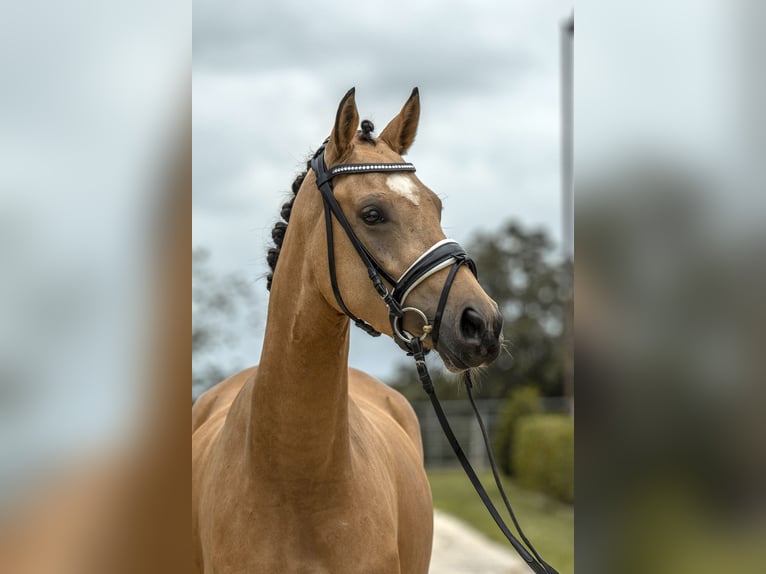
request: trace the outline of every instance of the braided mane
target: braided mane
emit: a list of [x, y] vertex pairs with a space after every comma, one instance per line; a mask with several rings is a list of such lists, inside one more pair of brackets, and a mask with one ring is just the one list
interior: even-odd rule
[[272, 230], [272, 236], [275, 246], [268, 249], [266, 260], [271, 270], [267, 276], [267, 290], [270, 291], [275, 270], [289, 221], [293, 204], [300, 188], [310, 168], [310, 160], [306, 162], [306, 169], [296, 177], [291, 187], [293, 195], [287, 202], [282, 205], [280, 214], [283, 220], [276, 223]]
[[[287, 202], [282, 205], [280, 214], [283, 220], [276, 223], [272, 230], [272, 236], [275, 246], [268, 249], [266, 259], [271, 271], [267, 274], [267, 290], [270, 291], [272, 284], [274, 274], [289, 221], [294, 202], [300, 188], [310, 168], [310, 158], [306, 163], [306, 169], [296, 177], [291, 187], [293, 196]], [[374, 130], [374, 126], [372, 122], [366, 119], [361, 122], [361, 130], [358, 134], [359, 139], [374, 145], [376, 142], [372, 134]]]

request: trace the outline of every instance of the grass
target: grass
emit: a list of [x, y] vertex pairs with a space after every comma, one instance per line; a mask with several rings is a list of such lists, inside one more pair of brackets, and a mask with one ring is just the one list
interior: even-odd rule
[[[513, 480], [503, 477], [503, 485], [512, 504], [516, 516], [526, 535], [541, 556], [562, 574], [574, 574], [574, 513], [573, 506], [561, 503], [542, 494], [519, 487]], [[505, 544], [513, 550], [487, 511], [462, 469], [433, 469], [428, 471], [435, 507], [461, 519], [494, 540]], [[477, 472], [481, 480], [510, 529], [516, 535], [512, 522], [508, 516], [490, 471]]]

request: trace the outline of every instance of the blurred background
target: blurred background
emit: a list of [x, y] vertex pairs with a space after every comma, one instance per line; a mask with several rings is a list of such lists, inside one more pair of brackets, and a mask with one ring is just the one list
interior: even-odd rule
[[[312, 152], [329, 134], [341, 96], [354, 85], [360, 116], [373, 121], [379, 133], [399, 110], [415, 85], [420, 89], [422, 111], [417, 139], [406, 158], [417, 166], [419, 178], [443, 198], [445, 233], [465, 245], [478, 264], [480, 281], [504, 312], [508, 352], [483, 372], [477, 394], [522, 523], [541, 554], [564, 573], [573, 571], [572, 275], [571, 132], [572, 2], [567, 0], [536, 2], [394, 2], [348, 6], [342, 3], [324, 5], [321, 23], [299, 2], [268, 4], [195, 0], [193, 26], [193, 298], [193, 398], [220, 380], [259, 361], [268, 301], [266, 251], [271, 245], [271, 231], [294, 178]], [[415, 407], [422, 426], [427, 462], [438, 509], [447, 511], [498, 542], [504, 540], [463, 474], [420, 387], [412, 361], [388, 338], [374, 339], [353, 328], [349, 362], [402, 391]], [[458, 379], [448, 374], [435, 356], [430, 363], [451, 421], [476, 467], [491, 481], [479, 432]], [[460, 572], [486, 572], [516, 564], [510, 559], [507, 564], [463, 564]], [[468, 544], [461, 550], [468, 558], [482, 553]], [[447, 572], [436, 564], [432, 572]]]
[[590, 1], [578, 4], [575, 91], [576, 240], [575, 305], [577, 385], [576, 465], [577, 503], [577, 571], [590, 573], [763, 572], [766, 565], [763, 542], [766, 538], [766, 466], [764, 400], [764, 261], [766, 173], [764, 169], [764, 2], [693, 1], [625, 3]]
[[174, 399], [177, 384], [183, 383], [182, 397], [188, 397], [189, 266], [191, 181], [190, 106], [191, 24], [189, 2], [51, 2], [36, 0], [0, 5], [0, 469], [0, 571], [12, 574], [178, 572], [178, 532], [188, 539], [188, 497], [179, 486], [188, 484], [188, 402]]

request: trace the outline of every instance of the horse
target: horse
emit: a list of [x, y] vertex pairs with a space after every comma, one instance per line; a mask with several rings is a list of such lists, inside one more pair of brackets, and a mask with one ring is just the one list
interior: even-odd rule
[[[433, 531], [432, 496], [425, 471], [419, 424], [411, 406], [401, 394], [370, 376], [348, 366], [350, 316], [369, 329], [396, 339], [398, 329], [438, 352], [448, 369], [458, 372], [494, 361], [502, 343], [502, 318], [496, 305], [466, 266], [433, 270], [408, 293], [408, 307], [398, 328], [389, 313], [350, 235], [355, 235], [363, 250], [393, 277], [400, 276], [434, 246], [447, 242], [441, 226], [442, 201], [410, 171], [339, 173], [334, 179], [333, 195], [350, 231], [327, 211], [311, 161], [294, 182], [292, 200], [282, 207], [283, 219], [274, 228], [275, 247], [268, 251], [270, 299], [260, 364], [233, 376], [204, 393], [192, 408], [192, 516], [193, 566], [195, 573], [268, 573], [425, 574], [429, 569]], [[406, 166], [401, 160], [415, 140], [420, 114], [420, 96], [416, 87], [401, 109], [376, 138], [372, 123], [364, 119], [361, 131], [353, 88], [340, 101], [332, 129], [322, 151], [328, 169], [343, 165]], [[440, 312], [441, 334], [436, 346], [427, 320]], [[438, 305], [448, 272], [451, 288], [445, 301]]]

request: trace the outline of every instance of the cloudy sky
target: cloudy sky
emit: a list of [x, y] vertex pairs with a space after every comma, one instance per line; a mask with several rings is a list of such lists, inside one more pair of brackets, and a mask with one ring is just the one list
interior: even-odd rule
[[[559, 133], [559, 32], [561, 21], [572, 12], [571, 0], [524, 1], [335, 2], [309, 4], [290, 0], [277, 3], [195, 0], [193, 8], [193, 90], [194, 186], [193, 243], [211, 249], [216, 272], [238, 271], [256, 284], [260, 321], [256, 328], [246, 327], [238, 347], [228, 350], [222, 360], [234, 367], [258, 363], [267, 298], [265, 253], [270, 243], [270, 232], [290, 184], [310, 152], [329, 134], [340, 97], [355, 85], [360, 115], [373, 121], [378, 131], [396, 114], [414, 86], [420, 87], [422, 110], [418, 137], [407, 159], [417, 165], [419, 178], [443, 198], [445, 206], [443, 222], [446, 234], [466, 244], [477, 229], [494, 229], [512, 216], [530, 226], [543, 227], [558, 241], [560, 234]], [[354, 334], [350, 363], [383, 377], [402, 356], [393, 343]]]

